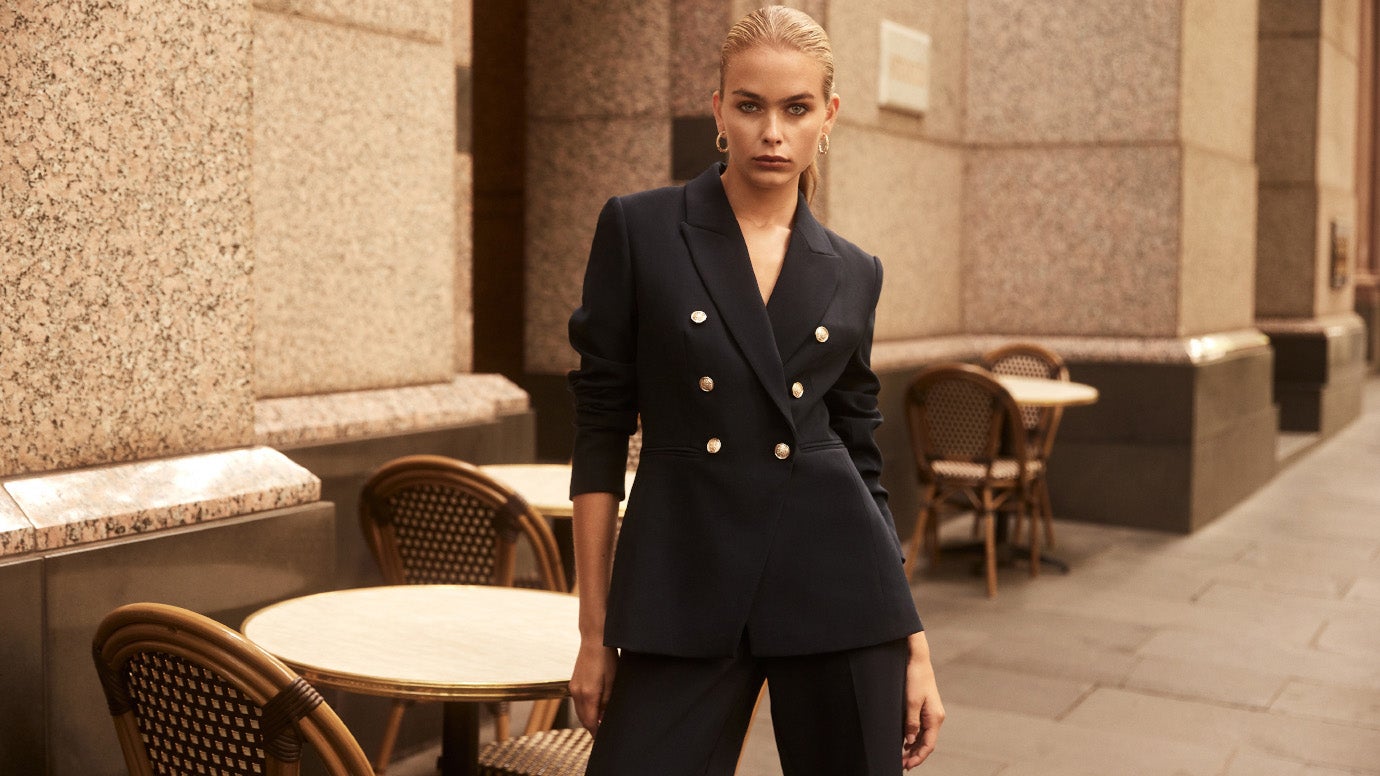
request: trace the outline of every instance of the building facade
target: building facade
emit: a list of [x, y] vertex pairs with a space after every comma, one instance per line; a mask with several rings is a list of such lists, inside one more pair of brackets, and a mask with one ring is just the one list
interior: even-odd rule
[[[182, 604], [231, 622], [272, 599], [375, 579], [353, 518], [359, 483], [375, 465], [404, 452], [436, 452], [482, 462], [566, 457], [571, 439], [566, 331], [598, 210], [609, 196], [688, 179], [717, 158], [710, 106], [722, 33], [755, 3], [738, 0], [406, 0], [198, 0], [194, 3], [33, 1], [0, 5], [0, 549], [0, 662], [10, 667], [0, 699], [0, 772], [102, 774], [115, 747], [86, 649], [93, 624], [113, 605], [142, 598]], [[1370, 0], [804, 0], [834, 40], [842, 105], [815, 211], [827, 225], [882, 258], [887, 271], [873, 351], [888, 418], [899, 418], [903, 388], [918, 369], [1014, 340], [1035, 340], [1064, 354], [1076, 379], [1100, 389], [1100, 403], [1066, 413], [1050, 478], [1058, 516], [1185, 532], [1207, 523], [1273, 476], [1294, 446], [1332, 433], [1358, 414], [1362, 379], [1377, 363], [1376, 2]], [[900, 533], [909, 534], [917, 503], [904, 428], [892, 421], [880, 430]], [[892, 60], [880, 40], [891, 24], [929, 37], [926, 55]], [[928, 91], [926, 109], [899, 108], [881, 94], [898, 78]], [[332, 698], [356, 715], [367, 746], [386, 704]]]

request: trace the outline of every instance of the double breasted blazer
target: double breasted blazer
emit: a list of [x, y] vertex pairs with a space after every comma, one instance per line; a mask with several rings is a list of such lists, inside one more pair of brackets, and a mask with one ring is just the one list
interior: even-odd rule
[[689, 183], [610, 199], [600, 214], [585, 275], [582, 303], [570, 319], [570, 340], [582, 360], [568, 378], [577, 405], [571, 493], [622, 492], [628, 438], [641, 418], [644, 444], [616, 549], [606, 613], [605, 644], [635, 651], [691, 657], [731, 656], [745, 640], [753, 655], [811, 654], [883, 643], [922, 629], [903, 569], [903, 555], [880, 480], [881, 458], [872, 433], [880, 421], [877, 379], [869, 365], [873, 320], [882, 281], [880, 261], [819, 225], [801, 196], [781, 273], [767, 304], [762, 302], [744, 239], [714, 166]]

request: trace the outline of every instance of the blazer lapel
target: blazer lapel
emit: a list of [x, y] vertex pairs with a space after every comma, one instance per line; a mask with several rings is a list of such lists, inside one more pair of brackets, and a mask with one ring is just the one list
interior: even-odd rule
[[794, 226], [783, 266], [767, 307], [778, 351], [783, 364], [788, 364], [797, 351], [807, 343], [814, 341], [816, 328], [820, 325], [836, 290], [839, 270], [838, 255], [830, 242], [824, 229], [814, 218], [801, 194], [797, 207]]
[[788, 404], [784, 371], [766, 308], [762, 302], [745, 243], [718, 178], [720, 167], [715, 165], [685, 186], [686, 218], [681, 229], [695, 266], [729, 332], [760, 381], [788, 422], [794, 422]]

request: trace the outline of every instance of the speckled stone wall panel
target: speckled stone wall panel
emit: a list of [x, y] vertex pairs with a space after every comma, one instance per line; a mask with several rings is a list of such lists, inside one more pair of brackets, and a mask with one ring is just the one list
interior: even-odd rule
[[468, 372], [472, 370], [474, 349], [473, 334], [473, 196], [474, 192], [473, 173], [473, 156], [468, 153], [458, 153], [454, 155], [455, 215], [455, 262], [453, 298], [454, 302], [454, 371], [458, 373]]
[[1184, 148], [1183, 169], [1182, 261], [1180, 283], [1179, 335], [1186, 336], [1246, 328], [1252, 324], [1255, 294], [1254, 281], [1257, 187], [1255, 166], [1248, 161], [1190, 146]]
[[837, 126], [824, 182], [830, 196], [829, 227], [881, 259], [885, 271], [883, 294], [879, 304], [874, 339], [885, 340], [958, 332], [962, 324], [960, 283], [963, 273], [961, 263], [963, 154], [960, 149], [854, 125]]
[[977, 143], [1085, 142], [1169, 140], [1177, 136], [1180, 80], [1181, 0], [971, 0], [967, 5], [967, 138]]
[[723, 0], [677, 0], [671, 4], [671, 109], [674, 116], [711, 116], [711, 95], [718, 87], [720, 48], [724, 37], [735, 20], [732, 10]]
[[1256, 132], [1256, 157], [1261, 181], [1269, 182], [1300, 182], [1313, 180], [1317, 162], [1317, 114], [1319, 79], [1319, 42], [1317, 38], [1264, 36], [1259, 40], [1258, 86]]
[[22, 554], [32, 551], [36, 545], [35, 530], [33, 524], [4, 489], [0, 487], [0, 558]]
[[451, 36], [450, 40], [455, 64], [468, 67], [473, 63], [473, 0], [451, 0]]
[[[963, 131], [966, 13], [963, 4], [938, 0], [882, 0], [869, 3], [837, 2], [831, 3], [827, 29], [834, 47], [836, 63], [836, 89], [841, 97], [841, 117], [846, 121], [881, 127], [890, 132], [960, 143]], [[879, 108], [880, 26], [884, 19], [931, 35], [930, 68], [930, 110], [922, 116]]]
[[133, 2], [104, 7], [58, 1], [0, 5], [0, 301], [0, 409], [7, 431], [0, 439], [0, 476], [237, 445], [248, 441], [252, 429], [249, 292], [251, 216], [248, 191], [250, 91], [249, 8], [228, 0], [209, 0], [192, 7]]
[[1246, 162], [1253, 160], [1258, 35], [1257, 12], [1258, 0], [1186, 0], [1184, 6], [1180, 116], [1180, 133], [1184, 142], [1208, 148]]
[[[1355, 189], [1358, 109], [1358, 63], [1354, 55], [1347, 54], [1333, 42], [1325, 39], [1320, 46], [1320, 57], [1317, 114], [1318, 138], [1317, 161], [1317, 180], [1322, 185], [1351, 190]], [[1347, 220], [1354, 223], [1354, 215]]]
[[569, 317], [578, 305], [585, 267], [598, 213], [609, 197], [670, 184], [670, 125], [667, 118], [612, 118], [568, 120], [529, 120], [526, 231], [527, 242], [525, 363], [528, 372], [536, 374], [562, 374], [579, 364], [566, 336]]
[[1315, 296], [1316, 271], [1315, 248], [1317, 241], [1318, 192], [1312, 183], [1261, 185], [1259, 192], [1259, 208], [1257, 232], [1256, 293], [1255, 309], [1257, 317], [1310, 317]]
[[448, 380], [453, 373], [455, 229], [454, 176], [454, 65], [450, 47], [272, 13], [255, 15], [254, 88], [255, 349], [255, 390], [259, 398]]
[[595, 4], [563, 0], [529, 0], [528, 19], [525, 327], [524, 360], [530, 374], [562, 374], [576, 364], [567, 339], [567, 321], [578, 302], [585, 264], [598, 212], [608, 197], [670, 183], [671, 5], [668, 0], [624, 0]]
[[436, 43], [445, 41], [452, 28], [451, 12], [452, 8], [451, 0], [253, 0], [257, 10], [298, 16], [304, 19], [363, 29], [392, 36], [408, 38]]
[[1360, 42], [1361, 2], [1373, 2], [1373, 0], [1321, 0], [1321, 21], [1320, 25], [1322, 37], [1337, 46], [1342, 53], [1354, 60], [1358, 58]]
[[[530, 118], [556, 118], [664, 115], [669, 110], [671, 15], [669, 0], [612, 0], [596, 3], [573, 0], [528, 0], [528, 114]], [[540, 164], [541, 155], [529, 156], [529, 164]]]
[[1027, 149], [978, 149], [970, 152], [965, 184], [964, 247], [966, 273], [963, 296], [965, 331], [972, 333], [1022, 333], [1034, 335], [1173, 336], [1177, 333], [1180, 256], [1180, 173], [1183, 153], [1175, 146]]

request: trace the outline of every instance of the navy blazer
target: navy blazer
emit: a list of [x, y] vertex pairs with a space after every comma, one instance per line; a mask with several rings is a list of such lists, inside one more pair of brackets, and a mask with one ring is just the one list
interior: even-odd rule
[[755, 656], [811, 654], [883, 643], [922, 629], [902, 566], [902, 552], [880, 480], [881, 457], [872, 433], [881, 420], [877, 405], [878, 382], [869, 365], [874, 313], [882, 282], [880, 261], [819, 225], [801, 196], [784, 263], [768, 304], [763, 305], [746, 246], [715, 166], [683, 187], [670, 187], [609, 199], [599, 218], [585, 277], [582, 304], [570, 318], [570, 339], [582, 363], [568, 378], [577, 405], [571, 493], [608, 492], [622, 495], [628, 438], [641, 416], [644, 447], [616, 549], [606, 620], [605, 644], [635, 651], [691, 657], [731, 656], [745, 639]]

